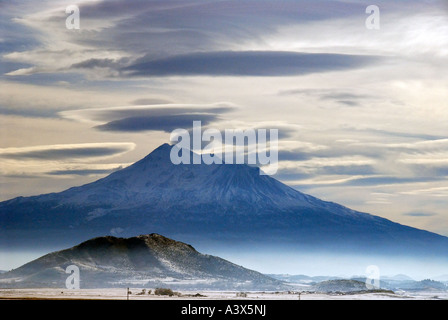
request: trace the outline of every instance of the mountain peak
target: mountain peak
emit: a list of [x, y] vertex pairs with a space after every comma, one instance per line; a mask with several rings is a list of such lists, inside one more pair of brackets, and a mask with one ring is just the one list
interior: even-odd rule
[[170, 159], [170, 152], [174, 146], [164, 143], [143, 159], [100, 180], [58, 193], [22, 198], [18, 201], [7, 201], [0, 203], [0, 224], [4, 227], [0, 235], [0, 244], [22, 243], [31, 238], [48, 243], [61, 243], [61, 233], [69, 244], [104, 234], [143, 235], [125, 240], [113, 237], [99, 238], [83, 245], [122, 248], [128, 246], [159, 251], [171, 244], [182, 254], [190, 254], [195, 249], [185, 244], [172, 242], [159, 234], [144, 234], [148, 229], [189, 241], [207, 243], [219, 239], [223, 244], [239, 242], [240, 246], [256, 243], [261, 246], [279, 244], [281, 248], [292, 246], [297, 250], [338, 250], [342, 252], [385, 252], [405, 254], [428, 254], [430, 247], [432, 256], [446, 256], [448, 249], [448, 238], [432, 233], [401, 225], [380, 217], [360, 212], [304, 194], [267, 175], [258, 175], [258, 169], [244, 164], [173, 164]]
[[110, 235], [106, 236], [96, 237], [83, 242], [73, 248], [83, 250], [115, 247], [123, 249], [124, 248], [134, 248], [138, 247], [143, 248], [147, 248], [151, 250], [167, 250], [167, 248], [175, 248], [190, 251], [197, 251], [192, 246], [166, 237], [156, 233], [149, 234], [144, 234], [134, 237], [126, 238], [111, 236]]
[[150, 154], [167, 153], [167, 152], [169, 153], [174, 145], [171, 145], [167, 143], [164, 143], [158, 147], [151, 152], [150, 153]]
[[142, 159], [135, 163], [150, 161], [158, 161], [165, 160], [165, 161], [169, 160], [171, 149], [173, 146], [167, 143], [164, 143], [156, 148], [152, 151], [146, 156]]
[[161, 248], [166, 247], [175, 247], [193, 251], [197, 252], [191, 245], [178, 241], [171, 239], [156, 233], [152, 233], [150, 234], [146, 234], [135, 237], [142, 240], [143, 240], [148, 247], [156, 247], [156, 246]]
[[[135, 203], [151, 203], [167, 209], [174, 206], [188, 208], [199, 203], [219, 202], [224, 203], [250, 202], [247, 206], [267, 207], [280, 201], [283, 206], [293, 205], [292, 200], [303, 200], [305, 196], [300, 192], [289, 187], [268, 176], [260, 175], [259, 168], [249, 166], [245, 164], [174, 164], [171, 160], [171, 150], [177, 146], [165, 143], [161, 145], [141, 160], [126, 168], [115, 172], [105, 178], [90, 185], [89, 197], [96, 202], [101, 201], [106, 197], [111, 198], [110, 194], [117, 194], [109, 202], [119, 202], [125, 205], [135, 205]], [[89, 202], [84, 196], [80, 201]], [[281, 196], [281, 201], [276, 200]], [[95, 193], [94, 197], [91, 193]]]

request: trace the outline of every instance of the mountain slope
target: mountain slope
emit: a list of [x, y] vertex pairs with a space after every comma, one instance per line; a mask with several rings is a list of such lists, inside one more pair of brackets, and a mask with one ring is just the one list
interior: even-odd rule
[[66, 278], [70, 275], [65, 272], [67, 266], [74, 265], [79, 268], [80, 288], [121, 287], [132, 286], [147, 287], [168, 286], [172, 288], [195, 289], [211, 288], [216, 289], [277, 289], [285, 286], [281, 282], [257, 272], [241, 267], [221, 258], [200, 253], [190, 245], [167, 238], [158, 234], [150, 234], [127, 238], [120, 238], [109, 236], [91, 239], [71, 248], [51, 253], [4, 274], [0, 275], [0, 287], [57, 287], [64, 288]]
[[31, 197], [21, 197], [0, 203], [0, 219], [1, 225], [0, 246], [29, 246], [35, 243], [42, 245], [57, 242], [61, 245], [72, 245], [85, 239], [106, 234], [119, 233], [123, 236], [129, 236], [150, 230], [189, 242], [202, 243], [214, 240], [223, 244], [238, 244], [258, 247], [266, 245], [292, 248], [296, 250], [329, 250], [333, 252], [361, 252], [371, 254], [400, 254], [448, 256], [448, 238], [429, 232], [401, 225], [380, 217], [355, 211], [334, 203], [323, 201], [295, 190], [268, 176], [259, 174], [259, 169], [245, 165], [207, 165], [203, 164], [175, 165], [170, 162], [170, 150], [177, 147], [164, 144], [136, 163], [95, 182], [61, 192]]

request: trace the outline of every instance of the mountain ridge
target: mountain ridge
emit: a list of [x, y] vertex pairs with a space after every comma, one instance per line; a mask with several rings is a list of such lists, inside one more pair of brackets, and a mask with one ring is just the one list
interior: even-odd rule
[[245, 165], [205, 164], [173, 165], [168, 157], [173, 146], [164, 143], [138, 162], [94, 182], [55, 193], [11, 199], [0, 203], [0, 220], [4, 232], [0, 235], [0, 245], [21, 246], [37, 240], [41, 245], [57, 241], [60, 245], [73, 244], [87, 238], [109, 234], [129, 236], [150, 230], [190, 242], [198, 243], [219, 242], [224, 246], [232, 244], [260, 247], [268, 245], [299, 250], [322, 250], [344, 252], [362, 252], [370, 254], [413, 254], [424, 256], [446, 257], [448, 253], [448, 238], [431, 232], [403, 225], [375, 215], [356, 211], [333, 202], [324, 201], [296, 190], [269, 176], [259, 174], [260, 169]]
[[164, 285], [172, 288], [193, 289], [276, 289], [284, 287], [283, 283], [260, 273], [256, 271], [250, 270], [219, 257], [201, 253], [188, 244], [165, 237], [155, 233], [128, 238], [105, 236], [90, 239], [70, 248], [50, 253], [27, 263], [18, 268], [0, 275], [0, 287], [65, 287], [65, 280], [69, 275], [65, 272], [68, 266], [78, 266], [82, 288], [121, 287], [131, 286], [136, 287], [155, 287]]

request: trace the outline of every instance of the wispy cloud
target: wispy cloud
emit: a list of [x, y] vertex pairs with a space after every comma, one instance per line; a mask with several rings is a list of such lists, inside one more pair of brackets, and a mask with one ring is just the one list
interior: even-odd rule
[[80, 176], [103, 176], [125, 166], [129, 165], [129, 163], [109, 163], [110, 159], [123, 155], [131, 151], [136, 147], [134, 143], [115, 142], [117, 143], [88, 143], [56, 145], [44, 145], [28, 147], [12, 148], [0, 148], [0, 158], [2, 165], [0, 168], [0, 172], [4, 178], [13, 179], [23, 179], [51, 177], [58, 178]]
[[204, 125], [208, 125], [212, 121], [217, 121], [218, 116], [211, 114], [179, 114], [177, 115], [154, 116], [138, 117], [128, 117], [123, 119], [111, 121], [103, 125], [95, 126], [96, 129], [104, 131], [121, 131], [128, 132], [151, 131], [164, 131], [169, 133], [178, 128], [191, 128], [193, 121], [201, 121]]
[[308, 53], [293, 52], [255, 51], [222, 51], [218, 52], [194, 53], [186, 55], [182, 55], [160, 59], [154, 59], [151, 57], [145, 57], [138, 60], [130, 66], [125, 68], [124, 72], [128, 71], [130, 76], [150, 76], [197, 75], [234, 76], [288, 76], [330, 71], [344, 70], [356, 68], [377, 62], [381, 58], [372, 56], [358, 55], [348, 55], [317, 53], [312, 54]]
[[413, 212], [407, 212], [402, 214], [406, 216], [419, 217], [429, 217], [437, 215], [437, 213], [431, 212], [411, 211]]
[[144, 105], [135, 105], [119, 107], [85, 109], [64, 111], [59, 114], [64, 118], [87, 122], [95, 124], [95, 128], [102, 131], [130, 132], [149, 131], [159, 131], [170, 132], [178, 128], [191, 128], [193, 121], [201, 121], [204, 126], [220, 120], [220, 115], [234, 110], [235, 105], [228, 103], [217, 103], [208, 105], [192, 104], [166, 104]]
[[66, 160], [75, 161], [80, 159], [84, 160], [101, 158], [114, 156], [131, 151], [135, 147], [135, 143], [85, 143], [81, 144], [48, 145], [16, 148], [0, 148], [0, 158], [14, 160], [50, 160], [55, 161]]
[[118, 170], [122, 169], [125, 165], [119, 164], [121, 165], [113, 165], [103, 166], [103, 168], [99, 168], [94, 165], [85, 165], [84, 167], [76, 168], [71, 167], [58, 169], [45, 172], [45, 174], [49, 175], [60, 176], [89, 176], [93, 175], [98, 176], [103, 176], [111, 173]]

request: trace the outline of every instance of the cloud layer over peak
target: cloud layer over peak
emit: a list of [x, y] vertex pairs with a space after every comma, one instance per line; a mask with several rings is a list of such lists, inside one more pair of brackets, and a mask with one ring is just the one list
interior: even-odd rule
[[218, 52], [205, 52], [182, 55], [159, 59], [153, 59], [147, 56], [138, 60], [124, 69], [125, 74], [132, 76], [171, 76], [175, 75], [190, 76], [202, 75], [221, 76], [287, 76], [302, 75], [311, 73], [352, 69], [368, 65], [374, 62], [378, 62], [379, 58], [370, 56], [317, 53], [308, 53], [277, 51], [220, 51]]

